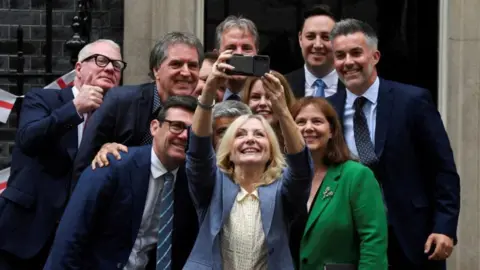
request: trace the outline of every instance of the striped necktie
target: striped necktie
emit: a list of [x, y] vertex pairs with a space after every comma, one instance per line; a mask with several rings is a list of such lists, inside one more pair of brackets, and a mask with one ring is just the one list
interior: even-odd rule
[[174, 175], [168, 171], [164, 176], [164, 186], [162, 190], [160, 198], [157, 200], [159, 204], [160, 210], [160, 218], [158, 236], [157, 249], [157, 253], [156, 270], [171, 270], [172, 240], [173, 225], [174, 207], [173, 208], [174, 201], [174, 195], [173, 191], [174, 183]]
[[[152, 115], [157, 112], [157, 110], [161, 107], [161, 103], [160, 98], [158, 94], [157, 88], [155, 85], [153, 88], [154, 93], [153, 94], [153, 100], [152, 109], [151, 113]], [[141, 145], [145, 145], [152, 144], [153, 137], [152, 136], [150, 132], [150, 128], [147, 128], [147, 130], [145, 134], [142, 139]], [[156, 119], [157, 115], [154, 115], [153, 118]]]

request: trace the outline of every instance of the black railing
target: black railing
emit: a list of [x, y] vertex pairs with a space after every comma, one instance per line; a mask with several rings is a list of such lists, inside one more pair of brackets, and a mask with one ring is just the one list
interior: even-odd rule
[[[65, 74], [52, 72], [52, 9], [52, 0], [47, 0], [45, 7], [45, 25], [46, 29], [45, 46], [43, 51], [44, 57], [44, 72], [25, 72], [24, 67], [25, 59], [23, 49], [24, 42], [23, 38], [24, 31], [20, 24], [17, 29], [17, 54], [16, 71], [0, 72], [0, 78], [7, 78], [12, 82], [16, 82], [16, 91], [11, 93], [15, 95], [23, 95], [24, 91], [24, 86], [27, 79], [36, 78], [42, 79], [45, 85]], [[79, 0], [77, 4], [78, 13], [72, 20], [72, 26], [73, 33], [72, 38], [65, 42], [65, 46], [68, 50], [70, 54], [70, 61], [74, 67], [78, 53], [90, 40], [91, 20], [90, 12], [92, 5], [92, 0]], [[17, 99], [13, 110], [17, 112], [17, 118], [20, 111], [21, 103], [21, 99]]]

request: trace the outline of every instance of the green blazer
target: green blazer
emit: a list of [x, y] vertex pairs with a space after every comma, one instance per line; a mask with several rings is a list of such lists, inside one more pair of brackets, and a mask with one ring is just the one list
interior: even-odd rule
[[333, 263], [349, 263], [357, 265], [358, 270], [388, 270], [387, 255], [387, 238], [388, 232], [385, 208], [380, 187], [371, 170], [355, 161], [348, 161], [337, 166], [331, 166], [328, 170], [317, 194], [309, 215], [301, 242], [299, 267], [303, 270], [311, 269], [324, 270], [324, 264]]

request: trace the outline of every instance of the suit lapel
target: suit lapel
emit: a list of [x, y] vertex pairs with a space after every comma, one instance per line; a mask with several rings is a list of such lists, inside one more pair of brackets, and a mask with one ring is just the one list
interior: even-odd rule
[[377, 114], [376, 118], [375, 143], [375, 152], [378, 159], [382, 154], [386, 138], [386, 135], [389, 125], [391, 113], [393, 106], [393, 94], [392, 89], [388, 82], [380, 78], [380, 83], [378, 97]]
[[281, 185], [281, 181], [277, 181], [272, 184], [265, 186], [259, 186], [258, 190], [260, 201], [261, 217], [265, 236], [268, 236], [275, 211], [276, 194], [278, 189], [278, 185]]
[[307, 221], [306, 227], [304, 231], [304, 235], [306, 235], [312, 227], [315, 222], [321, 215], [330, 202], [336, 194], [336, 190], [338, 185], [337, 181], [340, 176], [341, 170], [343, 165], [336, 166], [332, 166], [329, 168], [319, 189], [317, 192], [316, 197]]
[[226, 219], [229, 217], [233, 204], [240, 189], [241, 188], [225, 175], [224, 175], [222, 188], [223, 200], [222, 205], [223, 203], [222, 218], [222, 223], [220, 224], [225, 224]]
[[[67, 152], [72, 161], [73, 161], [76, 155], [78, 148], [78, 126], [74, 126], [72, 125], [71, 129], [62, 137], [61, 142], [61, 143], [63, 147]], [[65, 88], [58, 91], [61, 104], [63, 105], [73, 100], [74, 99], [73, 92], [72, 88], [70, 86], [69, 88]], [[50, 90], [44, 90], [47, 91], [52, 91]]]
[[339, 118], [341, 124], [342, 122], [343, 124], [344, 111], [346, 99], [346, 89], [343, 83], [339, 80], [338, 82], [336, 94], [333, 95], [327, 98], [327, 99], [335, 109]]
[[137, 118], [135, 122], [135, 130], [139, 131], [141, 132], [134, 132], [135, 136], [136, 136], [135, 141], [139, 143], [143, 140], [143, 136], [145, 135], [145, 132], [148, 132], [149, 123], [152, 119], [153, 93], [154, 85], [153, 83], [149, 83], [143, 85], [140, 90], [141, 91], [141, 95], [140, 99], [137, 104]]
[[149, 183], [150, 178], [151, 156], [151, 146], [144, 146], [140, 148], [134, 153], [134, 157], [135, 162], [133, 163], [135, 167], [131, 170], [129, 175], [131, 183], [132, 193], [132, 201], [133, 205], [132, 218], [132, 232], [131, 237], [133, 244], [138, 234], [145, 206]]
[[303, 67], [297, 72], [296, 72], [294, 77], [293, 84], [292, 86], [295, 92], [295, 95], [298, 97], [296, 98], [304, 97], [305, 95], [305, 72]]

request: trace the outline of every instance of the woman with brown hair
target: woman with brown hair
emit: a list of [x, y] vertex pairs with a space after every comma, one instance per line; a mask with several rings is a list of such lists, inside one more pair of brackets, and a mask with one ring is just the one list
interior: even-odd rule
[[291, 108], [291, 113], [311, 153], [314, 163], [314, 174], [311, 191], [307, 205], [308, 213], [305, 217], [294, 224], [291, 242], [294, 250], [299, 244], [299, 269], [328, 269], [329, 264], [350, 264], [352, 269], [365, 270], [384, 270], [388, 269], [387, 256], [387, 224], [384, 204], [380, 187], [374, 175], [370, 169], [355, 161], [351, 160], [349, 151], [343, 136], [342, 128], [334, 108], [324, 98], [305, 97], [296, 102]]
[[[267, 120], [274, 130], [279, 140], [280, 145], [283, 150], [283, 146], [284, 148], [283, 136], [280, 130], [279, 121], [278, 117], [273, 112], [272, 108], [272, 104], [265, 89], [261, 79], [257, 77], [249, 77], [246, 82], [243, 89], [242, 101], [249, 106], [253, 113], [256, 114], [261, 115]], [[277, 72], [272, 70], [270, 73], [279, 80], [284, 90], [284, 94], [287, 107], [288, 109], [295, 103], [295, 98], [290, 86], [285, 77], [281, 74]]]

